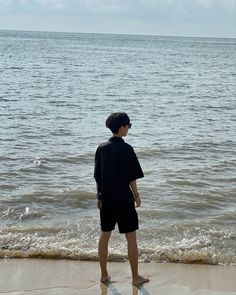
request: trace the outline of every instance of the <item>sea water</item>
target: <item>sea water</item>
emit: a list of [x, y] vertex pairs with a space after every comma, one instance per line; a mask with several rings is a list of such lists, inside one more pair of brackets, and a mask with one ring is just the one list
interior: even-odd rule
[[[133, 146], [146, 176], [137, 181], [143, 204], [138, 210], [140, 225], [138, 233], [139, 259], [146, 262], [197, 262], [213, 264], [236, 264], [236, 65], [236, 44], [234, 39], [194, 38], [150, 36], [8, 31], [0, 31], [0, 209], [0, 257], [31, 257], [97, 260], [97, 243], [100, 232], [99, 212], [96, 206], [94, 174], [94, 154], [98, 145], [111, 137], [110, 131], [105, 128], [105, 120], [111, 112], [124, 111], [128, 113], [133, 125], [125, 141]], [[110, 246], [110, 261], [123, 261], [127, 259], [125, 238], [115, 229]]]

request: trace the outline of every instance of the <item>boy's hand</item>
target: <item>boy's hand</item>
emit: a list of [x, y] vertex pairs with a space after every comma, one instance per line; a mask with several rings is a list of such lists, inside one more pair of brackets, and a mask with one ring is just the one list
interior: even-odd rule
[[139, 194], [136, 196], [135, 197], [136, 208], [141, 206], [141, 200], [139, 196]]
[[97, 200], [97, 208], [100, 209], [101, 209], [102, 205], [102, 201], [98, 199]]

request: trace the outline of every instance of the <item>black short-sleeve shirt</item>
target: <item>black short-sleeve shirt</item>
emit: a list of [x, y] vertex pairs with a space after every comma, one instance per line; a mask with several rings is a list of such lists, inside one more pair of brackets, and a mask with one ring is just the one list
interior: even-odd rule
[[108, 204], [113, 204], [113, 205], [125, 203], [129, 203], [134, 201], [133, 195], [129, 185], [131, 181], [144, 177], [142, 169], [135, 153], [131, 145], [127, 144], [122, 138], [118, 137], [111, 137], [109, 141], [100, 145], [97, 149], [95, 156], [95, 165], [94, 176], [99, 188], [99, 198], [104, 202]]

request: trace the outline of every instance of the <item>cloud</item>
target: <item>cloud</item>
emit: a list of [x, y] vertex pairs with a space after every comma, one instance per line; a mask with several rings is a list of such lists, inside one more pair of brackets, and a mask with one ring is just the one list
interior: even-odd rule
[[46, 8], [50, 7], [51, 8], [60, 9], [64, 9], [65, 7], [65, 1], [63, 0], [36, 0], [36, 3], [37, 1], [39, 5]]
[[64, 3], [67, 1], [61, 0], [0, 0], [0, 11], [4, 10], [10, 12], [20, 12], [24, 11], [31, 12], [35, 11], [38, 9], [48, 11], [46, 10], [57, 9], [61, 9], [65, 8], [65, 7]]
[[86, 14], [89, 14], [99, 16], [115, 17], [122, 18], [127, 17], [137, 19], [147, 19], [151, 20], [166, 19], [168, 20], [173, 19], [202, 19], [207, 19], [211, 16], [223, 19], [227, 15], [235, 16], [235, 0], [82, 0], [78, 1], [68, 1], [66, 4], [69, 12], [72, 7], [75, 12], [77, 7], [82, 8], [81, 12], [86, 11]]
[[122, 17], [125, 15], [131, 17], [152, 17], [163, 16], [163, 12], [167, 17], [171, 15], [180, 16], [184, 16], [193, 15], [201, 10], [201, 13], [213, 13], [220, 12], [220, 7], [224, 11], [233, 9], [235, 6], [235, 0], [161, 0], [0, 0], [0, 10], [5, 9], [9, 11], [19, 11], [27, 9], [29, 12], [37, 9], [46, 10], [44, 11], [55, 9], [64, 9], [67, 13], [71, 13], [81, 15], [84, 13], [93, 15], [96, 14], [99, 16], [108, 15]]

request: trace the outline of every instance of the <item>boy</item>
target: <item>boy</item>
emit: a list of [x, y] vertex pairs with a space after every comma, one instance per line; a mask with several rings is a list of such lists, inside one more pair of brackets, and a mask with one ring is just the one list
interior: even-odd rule
[[150, 281], [138, 274], [138, 252], [136, 236], [136, 231], [138, 228], [138, 218], [135, 206], [138, 207], [142, 204], [137, 188], [136, 179], [144, 177], [142, 170], [136, 155], [132, 147], [121, 138], [126, 136], [132, 125], [127, 114], [119, 112], [120, 113], [113, 113], [106, 119], [106, 127], [110, 129], [113, 134], [109, 141], [100, 145], [97, 149], [95, 156], [95, 166], [94, 175], [97, 187], [97, 207], [100, 209], [101, 235], [99, 240], [98, 251], [101, 270], [101, 282], [105, 283], [109, 282], [109, 277], [107, 269], [108, 244], [111, 233], [117, 222], [120, 233], [124, 233], [127, 240], [128, 252], [128, 256], [131, 268], [133, 285], [137, 286]]

